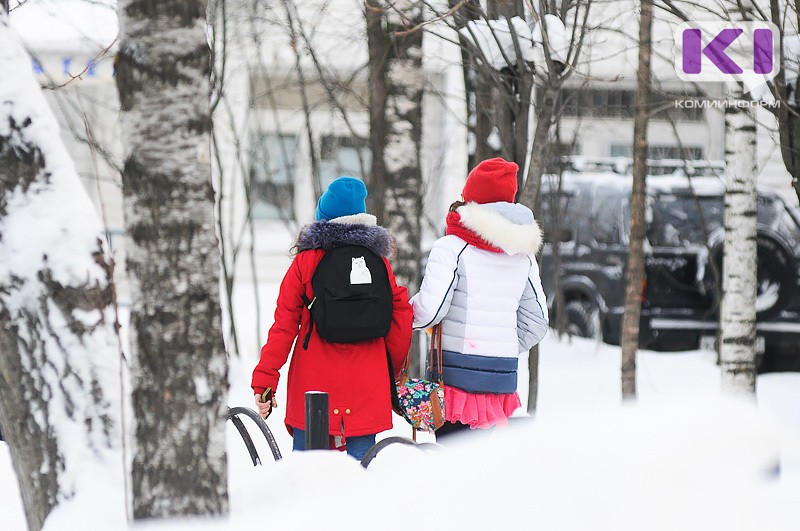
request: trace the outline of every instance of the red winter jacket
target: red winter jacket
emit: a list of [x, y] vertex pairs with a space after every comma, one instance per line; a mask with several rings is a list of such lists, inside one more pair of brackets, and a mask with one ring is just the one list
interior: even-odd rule
[[[252, 388], [259, 395], [268, 385], [276, 391], [280, 376], [279, 371], [286, 362], [293, 343], [295, 344], [288, 372], [285, 423], [290, 434], [294, 428], [305, 429], [304, 392], [313, 390], [329, 392], [329, 434], [334, 435], [357, 436], [377, 433], [392, 428], [390, 384], [386, 355], [388, 350], [397, 376], [410, 347], [413, 317], [406, 287], [398, 286], [387, 257], [392, 250], [392, 242], [386, 230], [374, 224], [374, 217], [362, 214], [330, 221], [317, 222], [304, 228], [298, 241], [299, 253], [292, 263], [281, 284], [273, 324], [261, 352], [261, 358], [253, 373]], [[313, 301], [311, 278], [326, 249], [348, 244], [366, 246], [384, 258], [393, 292], [393, 321], [387, 337], [351, 344], [335, 344], [322, 339], [314, 327], [307, 350], [302, 345], [310, 325], [310, 312], [304, 307], [302, 295]]]

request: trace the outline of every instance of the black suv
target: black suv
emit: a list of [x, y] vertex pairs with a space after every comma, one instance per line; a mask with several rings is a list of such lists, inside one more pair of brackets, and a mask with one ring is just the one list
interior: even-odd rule
[[[696, 167], [690, 172], [652, 169], [648, 179], [647, 204], [646, 279], [643, 285], [639, 346], [661, 350], [679, 350], [713, 346], [718, 327], [719, 287], [722, 255], [724, 186], [719, 167]], [[541, 224], [544, 230], [545, 242], [541, 265], [543, 286], [552, 305], [556, 305], [556, 288], [562, 293], [566, 331], [579, 336], [602, 337], [605, 342], [619, 345], [624, 302], [625, 269], [628, 252], [631, 177], [612, 171], [566, 171], [561, 178], [546, 176], [542, 188]], [[757, 345], [761, 350], [800, 345], [800, 211], [788, 208], [780, 197], [772, 193], [759, 192], [757, 216], [758, 230], [757, 248], [758, 258]], [[556, 309], [551, 307], [551, 324], [556, 325]], [[557, 238], [560, 242], [557, 253], [552, 242]]]

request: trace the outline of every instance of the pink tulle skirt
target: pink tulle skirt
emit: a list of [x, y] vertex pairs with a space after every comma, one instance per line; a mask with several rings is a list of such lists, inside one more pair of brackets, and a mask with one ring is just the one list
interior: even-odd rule
[[521, 402], [517, 392], [509, 394], [474, 394], [455, 387], [444, 385], [445, 409], [445, 421], [467, 424], [472, 428], [486, 428], [496, 425], [504, 425], [508, 423], [508, 419], [517, 408], [521, 407]]

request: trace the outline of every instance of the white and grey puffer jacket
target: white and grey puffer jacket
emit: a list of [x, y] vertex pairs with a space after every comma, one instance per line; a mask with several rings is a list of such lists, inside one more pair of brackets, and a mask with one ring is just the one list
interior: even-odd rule
[[516, 391], [518, 356], [542, 340], [548, 328], [548, 312], [535, 255], [541, 244], [541, 232], [530, 209], [520, 204], [500, 202], [487, 204], [468, 203], [458, 208], [462, 226], [503, 252], [495, 252], [479, 248], [454, 235], [448, 235], [436, 241], [430, 252], [420, 292], [411, 299], [414, 312], [414, 328], [426, 328], [442, 322], [443, 379], [445, 384], [474, 393], [512, 393]]

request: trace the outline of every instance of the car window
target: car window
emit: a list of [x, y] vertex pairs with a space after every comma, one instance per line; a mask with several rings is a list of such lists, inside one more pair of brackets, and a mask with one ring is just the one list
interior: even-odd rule
[[800, 207], [789, 208], [782, 200], [776, 200], [776, 216], [770, 225], [772, 229], [780, 234], [790, 249], [796, 249], [800, 252]]
[[[623, 214], [622, 225], [622, 243], [625, 245], [630, 245], [630, 232], [631, 216], [630, 201], [625, 201], [623, 205], [622, 216]], [[648, 194], [645, 198], [645, 210], [646, 238], [650, 243], [650, 231], [653, 226], [653, 206], [654, 200], [652, 196]]]
[[[559, 196], [558, 192], [554, 190], [543, 194], [540, 214], [541, 220], [540, 226], [542, 227], [544, 235], [544, 241], [551, 244], [554, 240], [556, 230], [560, 228], [560, 236], [559, 241], [564, 242], [575, 240], [575, 219], [573, 210], [574, 200], [574, 195], [570, 192], [561, 191], [559, 204], [555, 202]], [[561, 223], [559, 223], [557, 218], [561, 218]]]
[[599, 245], [615, 245], [623, 243], [623, 234], [626, 229], [625, 214], [625, 209], [629, 207], [629, 202], [626, 197], [613, 194], [608, 195], [598, 195], [592, 205], [593, 209], [590, 216], [590, 227], [592, 239]]
[[660, 194], [657, 199], [657, 211], [651, 229], [648, 233], [652, 245], [661, 246], [679, 246], [689, 244], [705, 244], [709, 235], [722, 226], [724, 201], [722, 196], [697, 196], [669, 194]]
[[798, 229], [800, 229], [800, 206], [796, 206], [791, 208], [787, 207], [787, 214], [792, 218]]
[[780, 200], [770, 195], [759, 195], [757, 199], [757, 218], [759, 223], [770, 224], [784, 213], [785, 209], [784, 203]]

